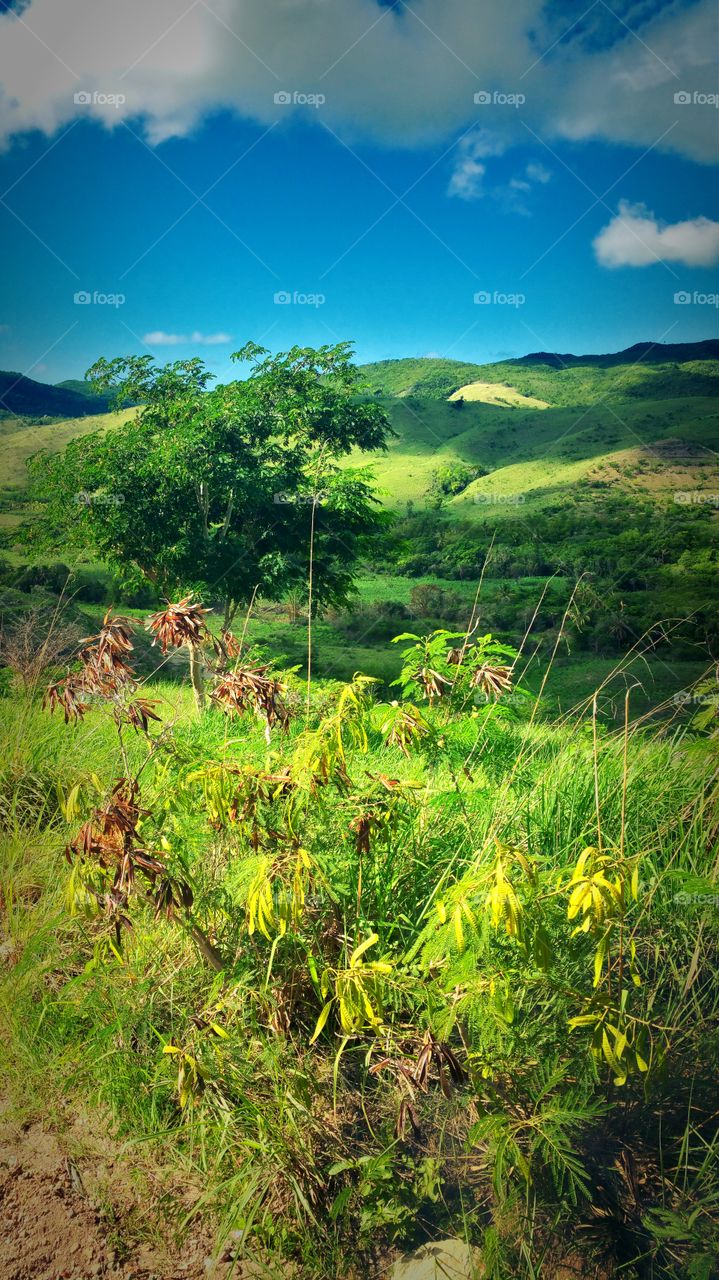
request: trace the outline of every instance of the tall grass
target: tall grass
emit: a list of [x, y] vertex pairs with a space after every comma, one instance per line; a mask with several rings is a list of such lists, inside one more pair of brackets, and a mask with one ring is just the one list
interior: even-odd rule
[[[109, 926], [100, 912], [71, 911], [64, 846], [93, 806], [127, 769], [140, 770], [147, 752], [142, 736], [125, 736], [123, 755], [113, 723], [95, 710], [73, 728], [17, 695], [0, 701], [2, 857], [2, 1069], [19, 1107], [49, 1116], [67, 1098], [102, 1104], [119, 1135], [156, 1143], [164, 1158], [200, 1172], [207, 1190], [195, 1211], [219, 1214], [219, 1244], [232, 1232], [239, 1252], [273, 1267], [290, 1258], [308, 1278], [379, 1273], [394, 1249], [457, 1233], [479, 1245], [492, 1277], [553, 1277], [566, 1265], [633, 1278], [716, 1275], [719, 1222], [716, 1098], [711, 1095], [719, 1048], [716, 742], [707, 734], [670, 726], [615, 731], [587, 716], [553, 725], [498, 707], [426, 711], [431, 733], [407, 753], [384, 743], [371, 702], [335, 733], [321, 730], [337, 713], [338, 689], [313, 683], [308, 738], [302, 713], [267, 745], [263, 725], [251, 716], [230, 722], [215, 709], [196, 715], [186, 690], [157, 682], [152, 689], [171, 728], [142, 771], [143, 837], [192, 882], [192, 920], [158, 918], [138, 899], [119, 955], [106, 947]], [[568, 885], [583, 849], [598, 846], [612, 857], [617, 877], [638, 873], [615, 921], [611, 955], [594, 987], [601, 928], [579, 933], [567, 915]], [[616, 1005], [647, 1069], [631, 1061], [623, 1084], [602, 1051], [592, 1052], [592, 1026], [571, 1019]], [[193, 921], [221, 952], [224, 970], [208, 968], [192, 934]], [[333, 755], [325, 782], [306, 763], [319, 742]], [[278, 778], [287, 767], [297, 784], [293, 791], [258, 785], [258, 774]], [[519, 923], [514, 922], [498, 869], [498, 855], [516, 895]], [[267, 882], [270, 907], [264, 932], [253, 912]], [[229, 777], [241, 803], [231, 818], [223, 789]], [[79, 783], [79, 814], [65, 821], [68, 794]], [[307, 852], [307, 869], [294, 865], [298, 847]]]

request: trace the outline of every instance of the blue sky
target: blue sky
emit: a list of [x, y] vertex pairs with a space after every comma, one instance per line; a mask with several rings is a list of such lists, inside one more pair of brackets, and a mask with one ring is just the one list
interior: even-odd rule
[[[687, 341], [717, 335], [719, 313], [708, 299], [718, 286], [719, 228], [713, 151], [719, 117], [711, 101], [716, 73], [705, 57], [715, 6], [626, 2], [619, 10], [598, 2], [574, 28], [577, 7], [519, 1], [509, 20], [500, 4], [420, 2], [385, 9], [366, 0], [335, 0], [343, 18], [320, 59], [305, 29], [324, 0], [279, 0], [287, 31], [262, 26], [262, 8], [235, 0], [196, 1], [189, 19], [175, 3], [160, 26], [146, 31], [143, 6], [126, 5], [129, 44], [112, 59], [112, 9], [94, 0], [95, 29], [86, 32], [87, 0], [34, 0], [21, 11], [0, 16], [0, 223], [4, 256], [0, 301], [0, 364], [49, 382], [80, 375], [96, 357], [151, 350], [160, 360], [201, 354], [221, 378], [230, 374], [229, 353], [251, 338], [275, 349], [352, 338], [360, 361], [431, 353], [484, 362], [539, 349], [577, 352], [615, 350], [641, 340]], [[320, 103], [274, 102], [277, 94], [324, 96]], [[75, 40], [64, 41], [76, 15]], [[440, 25], [451, 9], [455, 28]], [[201, 25], [182, 33], [193, 14]], [[96, 100], [75, 103], [78, 91]]]

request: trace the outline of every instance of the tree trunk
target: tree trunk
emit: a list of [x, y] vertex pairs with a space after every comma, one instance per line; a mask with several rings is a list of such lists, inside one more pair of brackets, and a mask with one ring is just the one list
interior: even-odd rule
[[205, 709], [206, 701], [202, 667], [202, 659], [199, 647], [195, 645], [189, 645], [190, 670], [190, 674], [195, 700], [196, 707], [199, 712]]
[[224, 618], [222, 626], [222, 631], [229, 631], [232, 625], [239, 604], [229, 597], [224, 600]]

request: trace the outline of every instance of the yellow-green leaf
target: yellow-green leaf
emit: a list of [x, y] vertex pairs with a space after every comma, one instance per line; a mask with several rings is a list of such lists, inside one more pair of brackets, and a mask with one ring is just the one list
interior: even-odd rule
[[354, 968], [362, 955], [380, 939], [378, 933], [373, 933], [353, 951], [350, 957], [350, 967]]
[[314, 1031], [309, 1043], [314, 1043], [322, 1031], [328, 1020], [333, 1001], [329, 1000], [324, 1006], [317, 1020]]

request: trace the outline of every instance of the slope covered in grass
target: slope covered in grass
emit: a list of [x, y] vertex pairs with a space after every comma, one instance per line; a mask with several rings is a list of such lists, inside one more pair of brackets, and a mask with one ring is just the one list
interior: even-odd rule
[[502, 383], [522, 395], [538, 398], [553, 406], [590, 404], [595, 401], [716, 395], [719, 370], [719, 343], [703, 342], [662, 348], [661, 344], [600, 357], [557, 356], [549, 353], [539, 353], [513, 360], [484, 365], [434, 358], [383, 361], [361, 367], [366, 383], [374, 393], [395, 396], [414, 395], [444, 400], [469, 382]]
[[522, 395], [512, 388], [501, 383], [493, 383], [478, 381], [473, 381], [461, 387], [449, 397], [450, 401], [467, 400], [499, 405], [504, 407], [545, 409], [549, 407], [546, 402], [535, 398]]
[[719, 409], [715, 398], [690, 397], [590, 405], [580, 411], [568, 408], [522, 410], [466, 401], [464, 405], [412, 396], [387, 402], [396, 436], [383, 457], [368, 459], [388, 505], [399, 508], [408, 502], [425, 503], [435, 470], [446, 462], [461, 462], [486, 472], [448, 502], [448, 509], [468, 518], [486, 518], [488, 507], [494, 506], [493, 515], [504, 515], [512, 505], [495, 499], [521, 498], [522, 502], [544, 504], [571, 498], [578, 481], [611, 483], [624, 492], [668, 497], [672, 492], [717, 487], [716, 443], [719, 436]]
[[55, 422], [29, 424], [16, 418], [0, 421], [0, 444], [3, 454], [2, 480], [5, 486], [24, 486], [27, 481], [26, 460], [39, 450], [60, 451], [71, 440], [98, 430], [111, 429], [114, 424], [127, 420], [135, 410], [126, 409], [116, 413], [93, 414], [90, 410], [85, 416], [61, 419]]

